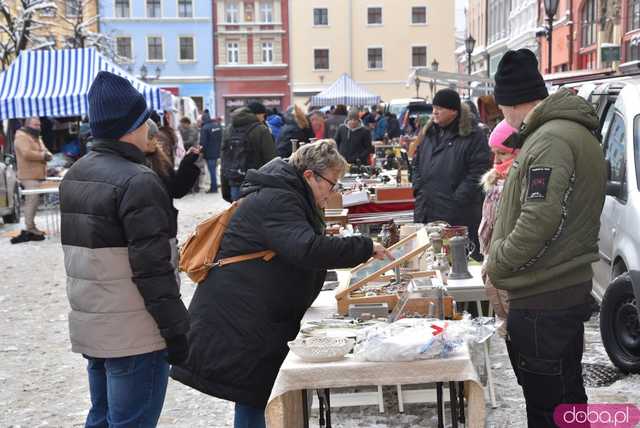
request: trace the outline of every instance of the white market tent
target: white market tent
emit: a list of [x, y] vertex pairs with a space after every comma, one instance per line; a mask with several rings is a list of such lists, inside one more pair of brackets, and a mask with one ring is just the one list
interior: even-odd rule
[[92, 47], [87, 49], [33, 50], [22, 52], [6, 71], [0, 74], [0, 119], [13, 119], [31, 117], [66, 117], [87, 115], [88, 109], [88, 93], [95, 76], [101, 71], [108, 71], [128, 79], [137, 90], [145, 97], [148, 107], [155, 110], [172, 109], [172, 97], [170, 93], [136, 79], [104, 57]]
[[381, 98], [355, 82], [348, 74], [343, 73], [330, 87], [316, 95], [311, 97], [310, 106], [315, 107], [321, 107], [335, 105], [362, 106], [371, 105], [379, 103]]

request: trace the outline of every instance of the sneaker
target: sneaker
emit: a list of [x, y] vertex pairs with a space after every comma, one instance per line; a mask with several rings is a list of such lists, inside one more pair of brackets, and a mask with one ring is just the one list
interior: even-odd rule
[[44, 234], [40, 234], [31, 232], [28, 232], [29, 236], [29, 240], [34, 241], [43, 241], [45, 238]]
[[13, 244], [21, 243], [30, 241], [31, 240], [30, 235], [32, 235], [28, 232], [24, 230], [22, 230], [20, 234], [18, 236], [11, 238], [10, 242]]

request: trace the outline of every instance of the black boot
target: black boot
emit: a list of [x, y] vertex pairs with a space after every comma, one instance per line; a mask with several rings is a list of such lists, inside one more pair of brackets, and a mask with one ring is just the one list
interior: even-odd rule
[[23, 229], [19, 235], [10, 239], [10, 242], [13, 244], [21, 243], [30, 241], [31, 240], [30, 235], [31, 235], [28, 231], [24, 230]]

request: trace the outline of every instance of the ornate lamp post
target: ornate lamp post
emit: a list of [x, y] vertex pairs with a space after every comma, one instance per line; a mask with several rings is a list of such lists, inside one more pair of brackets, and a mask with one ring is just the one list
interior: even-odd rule
[[[465, 50], [467, 54], [467, 67], [468, 75], [471, 76], [471, 61], [472, 53], [474, 50], [476, 41], [470, 34], [465, 40]], [[469, 85], [469, 97], [471, 97], [471, 81], [470, 79], [468, 83]]]
[[559, 0], [544, 0], [544, 5], [547, 22], [546, 35], [548, 43], [548, 73], [551, 74], [552, 70], [552, 41], [553, 23], [553, 19], [557, 11]]
[[[432, 79], [430, 82], [430, 86], [431, 98], [433, 100], [434, 90], [436, 86], [436, 79]], [[431, 64], [431, 70], [435, 72], [437, 72], [439, 67], [439, 62], [435, 59], [434, 59]]]
[[416, 89], [416, 98], [419, 98], [419, 90], [421, 82], [418, 75], [416, 74], [414, 81]]

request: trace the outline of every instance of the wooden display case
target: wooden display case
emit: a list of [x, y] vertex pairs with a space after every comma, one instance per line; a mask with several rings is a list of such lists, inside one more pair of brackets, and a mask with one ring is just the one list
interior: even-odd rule
[[[338, 311], [341, 315], [348, 316], [349, 306], [353, 304], [363, 304], [386, 303], [390, 312], [394, 309], [400, 298], [402, 291], [392, 289], [386, 293], [368, 296], [365, 289], [388, 284], [395, 279], [395, 275], [388, 275], [388, 272], [401, 267], [411, 260], [421, 257], [430, 246], [426, 229], [422, 228], [408, 236], [389, 248], [390, 253], [394, 256], [394, 260], [381, 260], [371, 259], [351, 270], [347, 275], [343, 275], [340, 279], [340, 283], [335, 293]], [[403, 279], [407, 279], [423, 277], [431, 277], [435, 283], [443, 284], [443, 279], [439, 271], [413, 271], [401, 270]], [[428, 301], [421, 301], [417, 299], [407, 304], [405, 312], [412, 312], [425, 314], [428, 307]], [[445, 301], [445, 314], [452, 313], [452, 301], [448, 296]]]

